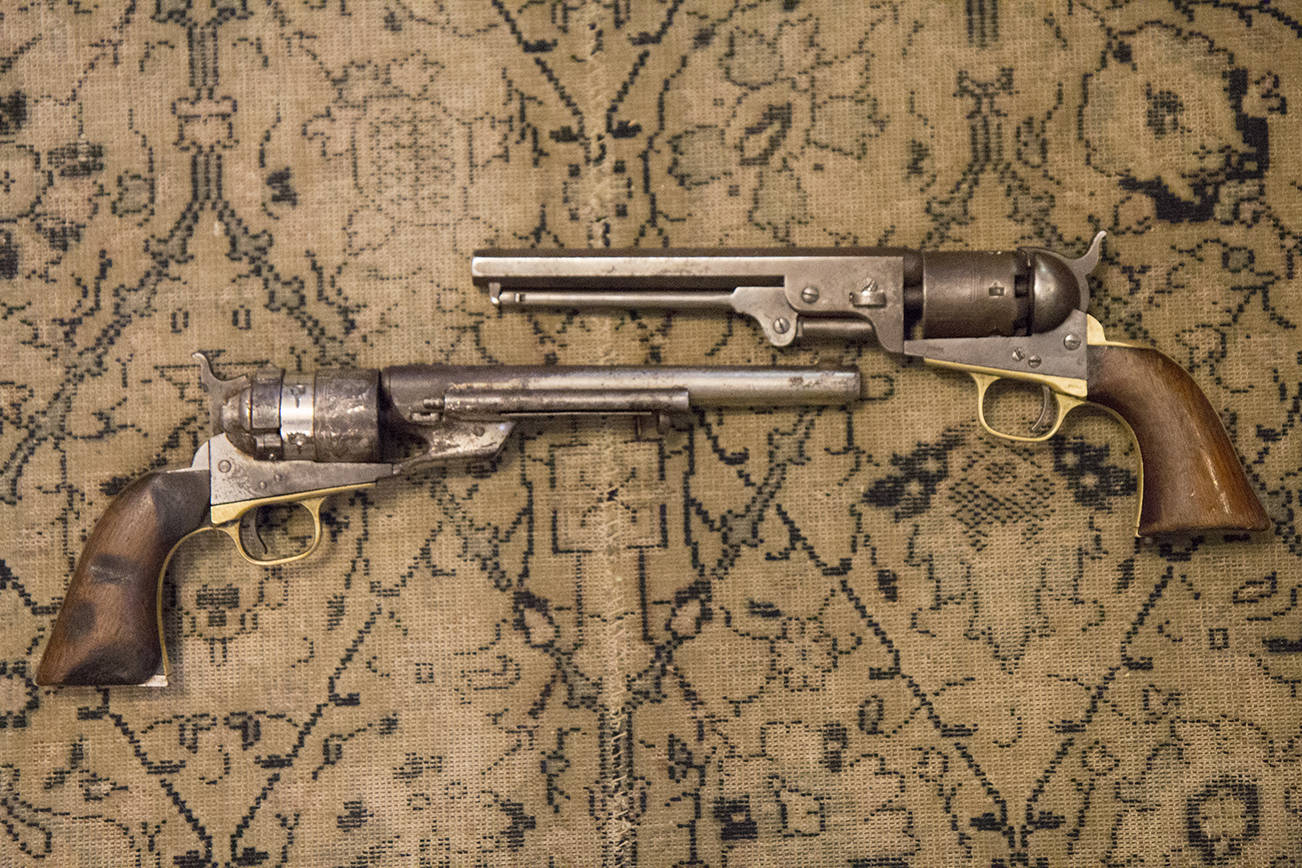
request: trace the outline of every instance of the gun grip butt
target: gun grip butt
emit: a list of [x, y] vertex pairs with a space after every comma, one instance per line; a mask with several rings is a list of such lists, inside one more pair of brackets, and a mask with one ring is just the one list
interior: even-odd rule
[[1217, 531], [1259, 531], [1269, 527], [1269, 519], [1248, 481], [1238, 457], [1216, 411], [1187, 372], [1164, 354], [1149, 348], [1115, 344], [1089, 346], [1088, 400], [1112, 411], [1131, 427], [1141, 455], [1141, 507], [1137, 531], [1140, 536]]
[[94, 528], [78, 561], [35, 679], [41, 685], [98, 685], [143, 684], [159, 671], [164, 652], [159, 631], [160, 615], [159, 589], [169, 556], [178, 543], [205, 522], [209, 497], [208, 470], [187, 469], [151, 472], [137, 479], [115, 497]]

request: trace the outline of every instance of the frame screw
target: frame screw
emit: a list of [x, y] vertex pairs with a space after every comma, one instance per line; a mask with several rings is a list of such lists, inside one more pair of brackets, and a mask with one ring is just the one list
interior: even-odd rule
[[1068, 333], [1064, 338], [1063, 342], [1066, 349], [1071, 350], [1075, 350], [1079, 348], [1081, 344], [1081, 339], [1075, 333]]
[[801, 297], [804, 302], [810, 304], [817, 302], [820, 296], [820, 290], [815, 286], [810, 285], [805, 287], [801, 293]]
[[1037, 355], [1032, 355], [1027, 361], [1028, 365], [1033, 368], [1038, 367], [1041, 363], [1041, 358]]
[[219, 472], [226, 473], [230, 471], [232, 466], [230, 460], [223, 459], [218, 462], [218, 468]]
[[775, 333], [780, 334], [784, 334], [790, 329], [790, 322], [785, 318], [779, 317], [773, 321], [772, 327]]
[[1021, 361], [1025, 358], [1025, 354], [1023, 348], [1015, 348], [1012, 353], [1012, 356], [1015, 361]]

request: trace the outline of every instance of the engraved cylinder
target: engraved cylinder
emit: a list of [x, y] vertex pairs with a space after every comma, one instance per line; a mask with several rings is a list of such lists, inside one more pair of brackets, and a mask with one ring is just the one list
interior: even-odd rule
[[379, 372], [373, 369], [325, 369], [312, 374], [292, 374], [274, 368], [260, 370], [251, 379], [250, 385], [226, 398], [219, 413], [219, 426], [236, 448], [261, 460], [307, 460], [327, 462], [367, 462], [379, 460], [381, 450], [379, 414]]
[[315, 425], [316, 461], [362, 462], [379, 460], [380, 451], [379, 401], [378, 396], [379, 372], [374, 369], [323, 369], [316, 374], [314, 421]]

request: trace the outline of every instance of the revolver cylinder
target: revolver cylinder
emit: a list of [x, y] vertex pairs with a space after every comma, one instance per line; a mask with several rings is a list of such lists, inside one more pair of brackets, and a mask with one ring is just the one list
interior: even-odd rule
[[919, 322], [922, 338], [982, 337], [992, 335], [1008, 336], [1046, 333], [1057, 327], [1081, 302], [1083, 292], [1074, 274], [1061, 258], [1032, 249], [1005, 252], [944, 251], [923, 253], [921, 292], [905, 293], [909, 317]]
[[277, 368], [264, 368], [253, 375], [246, 386], [225, 396], [217, 412], [218, 427], [240, 451], [263, 460], [294, 459], [333, 462], [372, 462], [380, 458], [379, 372], [373, 369], [335, 368], [304, 374], [287, 373]]

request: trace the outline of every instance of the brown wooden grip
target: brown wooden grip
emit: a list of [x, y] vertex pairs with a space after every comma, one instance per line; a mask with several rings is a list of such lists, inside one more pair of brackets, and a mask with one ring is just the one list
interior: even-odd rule
[[1138, 527], [1139, 536], [1208, 531], [1257, 531], [1269, 527], [1268, 517], [1250, 485], [1221, 420], [1193, 379], [1179, 365], [1157, 350], [1129, 346], [1105, 345], [1088, 347], [1088, 400], [1114, 411], [1132, 429], [1141, 454], [1141, 508]]
[[131, 483], [111, 503], [94, 528], [80, 556], [37, 673], [37, 684], [90, 685], [142, 684], [157, 673], [164, 653], [159, 633], [158, 588], [167, 559], [178, 542], [205, 522], [210, 491], [207, 470], [188, 469], [150, 472]]

